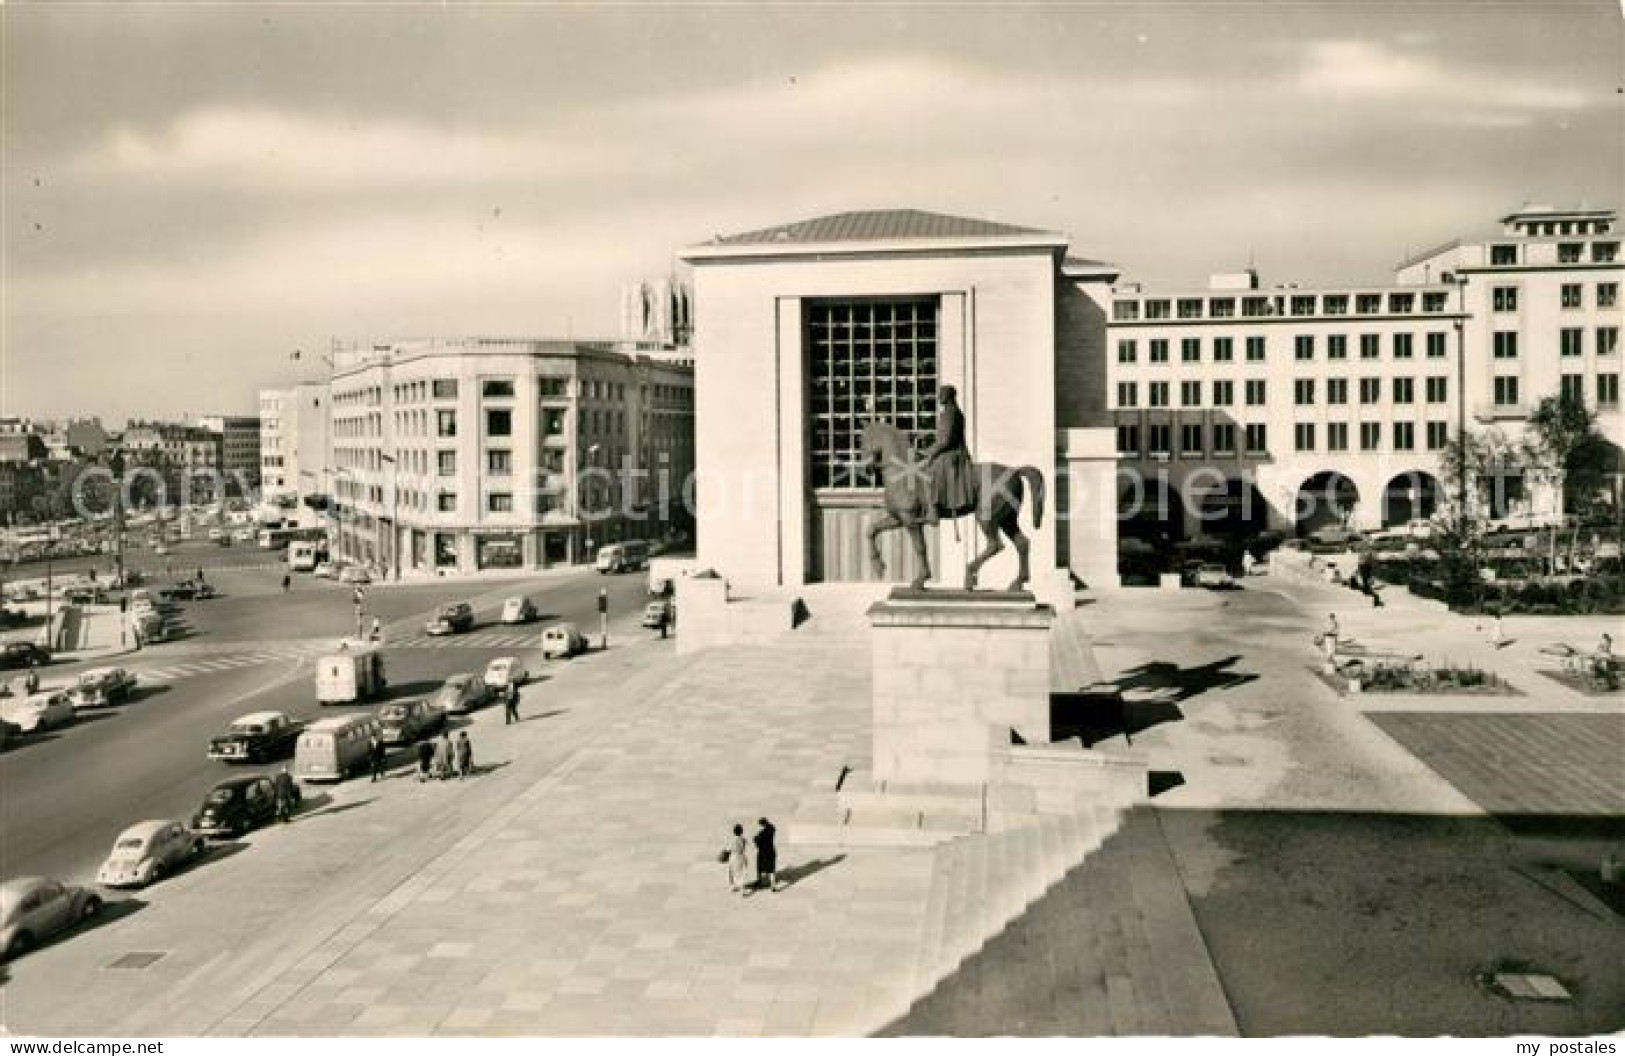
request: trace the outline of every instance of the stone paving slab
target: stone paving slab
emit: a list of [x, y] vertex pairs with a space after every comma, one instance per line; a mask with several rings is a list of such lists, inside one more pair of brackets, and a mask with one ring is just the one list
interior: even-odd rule
[[1625, 715], [1548, 715], [1382, 713], [1369, 716], [1371, 721], [1491, 814], [1548, 814], [1587, 817], [1625, 816]]

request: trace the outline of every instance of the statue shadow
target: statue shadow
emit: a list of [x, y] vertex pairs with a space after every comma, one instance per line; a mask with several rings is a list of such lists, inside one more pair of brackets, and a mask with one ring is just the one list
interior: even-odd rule
[[1209, 691], [1228, 689], [1257, 680], [1257, 674], [1227, 670], [1241, 659], [1238, 654], [1208, 663], [1185, 668], [1170, 662], [1154, 661], [1129, 669], [1112, 681], [1126, 697], [1131, 693], [1139, 694], [1136, 700], [1153, 699], [1175, 704]]

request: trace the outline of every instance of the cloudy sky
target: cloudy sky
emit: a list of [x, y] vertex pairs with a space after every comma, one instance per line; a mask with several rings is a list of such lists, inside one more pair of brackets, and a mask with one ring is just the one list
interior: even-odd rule
[[1625, 175], [1619, 2], [922, 4], [902, 6], [789, 5], [31, 4], [3, 8], [3, 301], [0, 306], [0, 412], [30, 414], [96, 413], [119, 423], [131, 415], [253, 411], [255, 389], [297, 377], [288, 351], [325, 349], [330, 339], [436, 334], [599, 335], [615, 331], [622, 282], [669, 271], [675, 249], [720, 234], [849, 209], [907, 206], [1064, 230], [1078, 255], [1111, 260], [1148, 285], [1190, 284], [1253, 259], [1268, 282], [1377, 282], [1406, 250], [1493, 229], [1494, 218], [1525, 201], [1618, 206]]

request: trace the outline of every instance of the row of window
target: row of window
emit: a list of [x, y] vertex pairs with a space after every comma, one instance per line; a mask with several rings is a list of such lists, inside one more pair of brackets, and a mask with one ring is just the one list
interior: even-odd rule
[[[1520, 286], [1497, 286], [1492, 288], [1492, 309], [1496, 312], [1515, 312], [1519, 310], [1520, 296]], [[1565, 283], [1560, 286], [1560, 304], [1563, 309], [1580, 309], [1584, 307], [1584, 283]], [[1618, 306], [1619, 283], [1615, 282], [1602, 282], [1595, 285], [1595, 307], [1602, 310]]]
[[[1495, 266], [1516, 266], [1521, 262], [1522, 254], [1520, 244], [1492, 244], [1490, 251], [1490, 265]], [[1598, 241], [1590, 244], [1590, 263], [1613, 263], [1618, 257], [1620, 244], [1616, 241]], [[1557, 250], [1557, 263], [1572, 264], [1583, 263], [1586, 243], [1574, 242], [1570, 243], [1559, 243]]]
[[[1211, 338], [1210, 354], [1213, 362], [1233, 362], [1235, 358], [1235, 338], [1226, 336]], [[1414, 333], [1397, 333], [1390, 335], [1392, 357], [1403, 361], [1414, 358]], [[1293, 338], [1294, 358], [1299, 361], [1314, 360], [1319, 347], [1317, 336], [1299, 334]], [[1328, 360], [1345, 360], [1349, 358], [1349, 334], [1326, 335], [1325, 351]], [[1179, 339], [1180, 363], [1202, 363], [1203, 341], [1198, 336]], [[1244, 338], [1244, 354], [1246, 362], [1262, 362], [1266, 360], [1267, 341], [1265, 336], [1255, 335]], [[1171, 341], [1166, 338], [1151, 338], [1147, 342], [1148, 363], [1170, 363]], [[1368, 360], [1381, 358], [1381, 334], [1358, 334], [1359, 358]], [[1138, 363], [1140, 340], [1133, 338], [1119, 338], [1117, 345], [1117, 362], [1125, 364]], [[1442, 358], [1446, 356], [1448, 335], [1442, 331], [1424, 334], [1427, 358]]]
[[[1299, 406], [1314, 405], [1323, 379], [1326, 402], [1332, 406], [1349, 403], [1349, 378], [1300, 378], [1294, 380], [1294, 403]], [[1237, 383], [1229, 379], [1210, 380], [1210, 407], [1234, 406]], [[1415, 403], [1416, 390], [1414, 377], [1390, 378], [1391, 401], [1396, 404]], [[1244, 403], [1249, 406], [1263, 406], [1269, 401], [1266, 379], [1245, 379], [1243, 385]], [[1440, 376], [1424, 378], [1426, 402], [1433, 404], [1447, 403], [1449, 396], [1448, 378]], [[1368, 405], [1381, 402], [1383, 379], [1375, 377], [1358, 378], [1359, 403]], [[1153, 381], [1146, 384], [1149, 407], [1171, 407], [1172, 382]], [[1139, 407], [1139, 382], [1125, 381], [1117, 384], [1115, 407], [1130, 408]], [[1193, 379], [1180, 382], [1180, 407], [1202, 407], [1202, 381]]]
[[1320, 315], [1341, 316], [1350, 314], [1351, 304], [1355, 315], [1373, 315], [1386, 314], [1413, 314], [1419, 302], [1423, 313], [1442, 314], [1448, 307], [1448, 291], [1423, 291], [1419, 297], [1415, 292], [1311, 294], [1259, 294], [1240, 296], [1198, 296], [1174, 298], [1117, 299], [1113, 305], [1113, 320], [1121, 322], [1179, 319], [1184, 320], [1231, 318], [1240, 318], [1301, 317]]
[[[1173, 443], [1176, 434], [1179, 442], [1178, 452], [1181, 456], [1232, 455], [1237, 453], [1238, 425], [1230, 422], [1149, 423], [1143, 431], [1139, 423], [1119, 424], [1116, 432], [1118, 453], [1130, 457], [1171, 456], [1176, 452]], [[1241, 451], [1250, 455], [1262, 455], [1269, 449], [1266, 423], [1248, 423], [1240, 427]], [[1352, 451], [1350, 422], [1325, 423], [1326, 452]], [[1392, 422], [1389, 433], [1392, 451], [1416, 451], [1416, 422]], [[1356, 433], [1360, 452], [1382, 451], [1383, 422], [1360, 422]], [[1300, 422], [1294, 424], [1294, 451], [1316, 452], [1319, 434], [1318, 422]], [[1448, 422], [1431, 421], [1424, 423], [1426, 449], [1435, 451], [1446, 447], [1449, 435]]]

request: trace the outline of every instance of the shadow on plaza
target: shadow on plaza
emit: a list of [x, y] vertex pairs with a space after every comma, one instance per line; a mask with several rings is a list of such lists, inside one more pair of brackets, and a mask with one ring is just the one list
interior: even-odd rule
[[1164, 661], [1153, 661], [1128, 670], [1109, 683], [1070, 693], [1051, 693], [1051, 728], [1054, 741], [1079, 738], [1086, 747], [1121, 734], [1131, 744], [1135, 735], [1156, 726], [1186, 718], [1179, 703], [1211, 690], [1229, 689], [1258, 679], [1256, 674], [1229, 670], [1241, 657], [1233, 655], [1210, 663], [1188, 667]]
[[788, 888], [844, 861], [847, 856], [843, 853], [831, 857], [814, 859], [798, 863], [779, 869], [776, 875], [779, 883], [784, 888]]
[[107, 927], [134, 915], [146, 907], [148, 903], [138, 898], [131, 897], [105, 901], [95, 916], [45, 938], [33, 940], [27, 951], [17, 955], [7, 956], [4, 962], [0, 962], [0, 986], [9, 981], [9, 972], [3, 971], [19, 960], [26, 960], [28, 956], [73, 939], [88, 932]]
[[[1625, 887], [1603, 882], [1599, 866], [1625, 833], [1625, 816], [1547, 814], [1492, 817], [1326, 810], [1201, 810], [1142, 806], [1130, 812], [1120, 829], [898, 1019], [878, 1032], [883, 1036], [1095, 1036], [1112, 1033], [1169, 1033], [1131, 1007], [1128, 1023], [1113, 1020], [1122, 983], [1166, 1011], [1175, 1034], [1187, 1033], [1184, 956], [1209, 956], [1242, 1036], [1421, 1036], [1598, 1035], [1625, 1027], [1625, 960], [1616, 955], [1625, 941]], [[1149, 869], [1180, 883], [1196, 927], [1180, 951], [1170, 947], [1163, 901], [1137, 899]], [[1568, 1001], [1515, 1000], [1489, 984], [1489, 976], [1505, 969], [1550, 974], [1570, 992]], [[1165, 943], [1123, 977], [1130, 953], [1154, 933]]]

